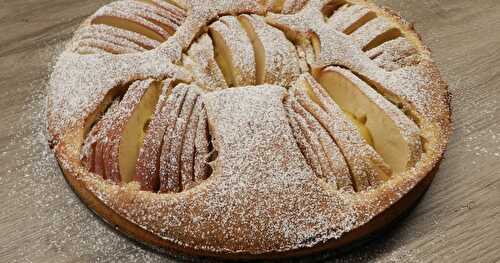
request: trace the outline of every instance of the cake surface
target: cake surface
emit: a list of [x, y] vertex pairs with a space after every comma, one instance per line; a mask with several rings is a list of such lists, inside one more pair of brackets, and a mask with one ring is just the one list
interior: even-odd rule
[[69, 183], [89, 208], [128, 236], [171, 253], [231, 259], [252, 258], [278, 258], [303, 255], [346, 246], [382, 228], [396, 219], [415, 203], [431, 182], [443, 156], [451, 129], [448, 90], [427, 49], [409, 24], [392, 11], [362, 0], [271, 0], [267, 1], [225, 0], [207, 2], [199, 0], [122, 0], [105, 5], [80, 26], [55, 65], [49, 85], [49, 142]]

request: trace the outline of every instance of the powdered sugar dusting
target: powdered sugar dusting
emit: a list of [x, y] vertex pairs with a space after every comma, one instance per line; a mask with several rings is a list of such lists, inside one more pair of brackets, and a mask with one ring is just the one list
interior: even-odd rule
[[[291, 15], [277, 14], [268, 14], [268, 22], [279, 28], [285, 29], [305, 38], [310, 38], [315, 48], [316, 57], [312, 65], [313, 72], [317, 72], [330, 65], [337, 65], [345, 67], [369, 81], [380, 92], [388, 96], [397, 97], [403, 103], [406, 108], [416, 108], [419, 113], [431, 120], [438, 115], [442, 118], [448, 112], [445, 101], [447, 94], [439, 93], [442, 89], [436, 68], [429, 57], [428, 52], [420, 43], [411, 43], [418, 49], [421, 56], [418, 65], [405, 67], [392, 72], [386, 70], [370, 58], [366, 52], [361, 49], [365, 44], [379, 36], [389, 28], [397, 28], [394, 22], [389, 25], [386, 18], [378, 18], [363, 25], [351, 34], [345, 34], [328, 25], [337, 18], [333, 15], [329, 21], [325, 22], [321, 9], [325, 2], [321, 0], [311, 0], [300, 12]], [[417, 37], [407, 32], [406, 38], [410, 41]], [[380, 34], [373, 34], [373, 30], [378, 30]], [[405, 27], [401, 25], [396, 29], [400, 30]]]
[[[424, 155], [421, 162], [401, 176], [383, 185], [376, 181], [377, 173], [387, 167], [379, 155], [360, 138], [352, 125], [341, 117], [340, 108], [333, 102], [314, 108], [314, 102], [297, 100], [307, 110], [316, 109], [316, 118], [329, 121], [328, 131], [339, 145], [356, 178], [365, 180], [358, 194], [341, 190], [335, 191], [314, 175], [297, 146], [283, 104], [287, 92], [283, 87], [265, 85], [249, 87], [218, 90], [201, 96], [207, 109], [207, 119], [214, 147], [220, 155], [210, 164], [214, 170], [212, 176], [195, 187], [179, 193], [161, 194], [139, 191], [135, 184], [123, 185], [114, 184], [82, 169], [79, 163], [60, 158], [66, 170], [78, 172], [78, 179], [113, 211], [146, 230], [172, 243], [186, 248], [224, 253], [244, 252], [257, 253], [305, 248], [340, 237], [345, 233], [364, 224], [397, 200], [416, 184], [433, 166], [442, 152], [444, 143], [440, 140], [436, 148]], [[193, 80], [192, 73], [181, 65], [181, 54], [189, 48], [193, 39], [206, 27], [218, 32], [229, 50], [230, 66], [234, 79], [230, 85], [256, 85], [255, 46], [235, 16], [242, 12], [261, 13], [263, 6], [251, 1], [215, 1], [208, 6], [202, 1], [194, 0], [189, 3], [192, 9], [185, 21], [171, 37], [166, 28], [151, 21], [168, 24], [162, 12], [145, 12], [143, 4], [132, 5], [132, 11], [123, 6], [109, 5], [99, 10], [95, 17], [115, 16], [135, 22], [156, 32], [168, 40], [153, 50], [116, 56], [109, 54], [79, 55], [67, 51], [62, 54], [52, 74], [49, 92], [49, 125], [52, 135], [63, 134], [73, 127], [80, 131], [83, 125], [113, 88], [138, 80], [149, 78], [160, 80], [170, 78], [189, 83]], [[350, 36], [328, 27], [321, 11], [324, 1], [312, 0], [298, 13], [285, 16], [276, 14], [266, 16], [271, 24], [287, 32], [287, 38], [302, 36], [302, 44], [310, 42], [315, 52], [315, 57], [303, 50], [309, 64], [301, 69], [312, 68], [314, 74], [333, 64], [348, 68], [357, 74], [374, 89], [384, 96], [392, 96], [402, 101], [406, 109], [422, 115], [424, 119], [420, 124], [425, 125], [447, 117], [446, 94], [430, 59], [415, 66], [401, 68], [390, 72], [379, 66], [362, 48], [392, 26], [381, 18]], [[169, 130], [165, 134], [173, 151], [168, 157], [166, 170], [159, 179], [174, 175], [171, 179], [182, 180], [171, 171], [180, 169], [179, 162], [184, 144], [173, 137], [167, 137], [167, 133], [184, 135], [196, 99], [192, 99], [183, 114], [174, 116], [176, 134]], [[425, 135], [446, 138], [448, 125], [446, 119], [434, 125], [435, 130]], [[68, 148], [78, 148], [79, 140], [57, 145], [58, 157], [72, 155]], [[281, 44], [268, 48], [267, 59], [280, 51]], [[273, 40], [278, 35], [268, 35], [259, 30], [254, 30], [264, 40]], [[118, 49], [95, 41], [87, 47]], [[318, 163], [322, 170], [329, 170], [322, 152]], [[215, 65], [210, 58], [200, 70], [222, 65]], [[284, 66], [271, 60], [265, 62], [268, 67]], [[291, 80], [296, 77], [299, 65], [293, 65]], [[215, 44], [215, 54], [225, 52], [220, 44]], [[276, 42], [288, 44], [293, 42], [282, 39]], [[201, 80], [207, 86], [214, 80]], [[311, 146], [315, 150], [320, 147], [319, 143]], [[332, 123], [345, 125], [333, 127]], [[190, 136], [199, 136], [193, 131]]]
[[[21, 223], [22, 235], [14, 237], [24, 239], [10, 244], [15, 245], [24, 244], [17, 247], [3, 247], [14, 252], [15, 258], [5, 259], [9, 262], [37, 262], [47, 260], [54, 262], [67, 262], [71, 260], [99, 262], [108, 262], [116, 258], [128, 262], [154, 262], [165, 258], [161, 255], [155, 254], [140, 247], [114, 231], [101, 221], [96, 218], [80, 201], [68, 186], [62, 175], [52, 152], [47, 145], [46, 107], [47, 91], [45, 83], [36, 82], [32, 84], [32, 94], [26, 100], [23, 112], [19, 117], [23, 120], [17, 128], [21, 132], [12, 137], [11, 143], [4, 148], [0, 158], [7, 158], [7, 153], [14, 153], [12, 161], [18, 169], [6, 171], [5, 177], [18, 177], [7, 184], [5, 180], [0, 180], [3, 197], [12, 203], [4, 209], [3, 215], [10, 215], [14, 213], [11, 209], [24, 212], [25, 216], [21, 218], [15, 218], [16, 225]], [[22, 148], [13, 148], [18, 146]]]
[[170, 77], [189, 80], [189, 75], [183, 74], [183, 70], [171, 64], [162, 54], [152, 51], [139, 54], [127, 54], [120, 56], [115, 56], [106, 54], [100, 55], [81, 55], [65, 52], [60, 56], [51, 77], [49, 93], [50, 106], [53, 110], [49, 112], [50, 129], [57, 133], [63, 128], [74, 125], [86, 117], [97, 108], [100, 102], [112, 88], [125, 84], [133, 80], [151, 78], [155, 79]]
[[[27, 99], [21, 117], [25, 120], [18, 129], [26, 132], [13, 137], [11, 144], [3, 148], [2, 158], [6, 158], [6, 154], [12, 152], [15, 143], [21, 142], [22, 148], [13, 155], [16, 165], [21, 169], [7, 171], [6, 176], [17, 176], [16, 181], [10, 185], [0, 178], [1, 190], [11, 189], [5, 193], [14, 205], [8, 207], [22, 207], [27, 214], [20, 222], [26, 227], [35, 227], [35, 236], [23, 242], [23, 246], [12, 248], [17, 256], [9, 262], [36, 262], [42, 260], [50, 260], [54, 262], [66, 262], [73, 260], [99, 262], [113, 262], [117, 260], [128, 262], [170, 262], [171, 260], [162, 255], [140, 246], [119, 234], [93, 215], [80, 201], [70, 189], [62, 176], [53, 154], [47, 145], [46, 122], [46, 90], [43, 84], [36, 83], [36, 88], [33, 88], [34, 94]], [[420, 262], [413, 256], [413, 252], [394, 245], [399, 243], [398, 239], [391, 238], [387, 241], [372, 242], [370, 247], [363, 247], [348, 255], [335, 258], [328, 254], [319, 255], [311, 259], [328, 259], [338, 263], [353, 262], [365, 262], [369, 260], [374, 260], [382, 262], [396, 262], [403, 259], [407, 262]], [[199, 220], [193, 217], [193, 222]], [[38, 187], [25, 187], [34, 185]], [[7, 209], [4, 213], [9, 214]]]

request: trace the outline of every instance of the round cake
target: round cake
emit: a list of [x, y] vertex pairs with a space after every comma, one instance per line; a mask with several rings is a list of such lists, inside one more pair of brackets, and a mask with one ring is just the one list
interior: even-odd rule
[[48, 97], [49, 142], [70, 185], [90, 209], [127, 236], [168, 253], [224, 259], [266, 259], [301, 256], [326, 250], [335, 251], [382, 229], [410, 209], [429, 186], [443, 156], [451, 130], [449, 94], [429, 51], [409, 24], [392, 11], [361, 0], [124, 0], [106, 4], [81, 25], [58, 59], [50, 79]]

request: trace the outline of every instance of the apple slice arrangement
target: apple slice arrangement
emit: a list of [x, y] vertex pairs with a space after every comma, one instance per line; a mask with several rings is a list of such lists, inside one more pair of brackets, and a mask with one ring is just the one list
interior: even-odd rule
[[129, 182], [133, 180], [140, 182], [144, 190], [166, 192], [179, 192], [208, 177], [209, 169], [208, 164], [204, 157], [209, 156], [211, 149], [209, 142], [207, 121], [203, 111], [203, 103], [200, 96], [202, 92], [197, 86], [182, 84], [174, 86], [174, 81], [170, 80], [159, 82], [152, 80], [134, 82], [123, 96], [114, 100], [101, 119], [94, 125], [86, 139], [82, 156], [82, 163], [89, 171], [102, 175], [104, 179], [108, 179], [118, 182]]
[[[361, 0], [278, 0], [260, 1], [144, 0], [122, 0], [106, 5], [83, 23], [59, 60], [52, 75], [49, 96], [49, 128], [56, 153], [66, 176], [72, 176], [114, 211], [162, 238], [202, 250], [263, 253], [309, 247], [324, 243], [368, 222], [400, 199], [437, 167], [444, 151], [450, 131], [448, 92], [428, 51], [409, 25], [393, 13]], [[189, 224], [199, 218], [203, 224]], [[232, 226], [225, 228], [219, 221]], [[269, 205], [270, 199], [278, 205]]]
[[103, 53], [120, 54], [142, 52], [156, 48], [163, 42], [175, 33], [178, 28], [186, 18], [186, 12], [180, 7], [160, 0], [150, 1], [144, 1], [126, 0], [113, 2], [105, 6], [95, 13], [88, 23], [83, 25], [76, 33], [72, 50], [82, 54]]
[[[117, 182], [139, 181], [143, 190], [163, 192], [178, 192], [188, 189], [206, 179], [211, 172], [207, 157], [214, 151], [210, 138], [203, 101], [203, 93], [232, 87], [258, 85], [267, 83], [291, 88], [285, 104], [300, 149], [316, 174], [338, 188], [360, 191], [378, 185], [391, 177], [392, 172], [402, 172], [414, 165], [421, 155], [420, 129], [411, 119], [356, 75], [340, 67], [327, 67], [315, 73], [316, 79], [308, 73], [302, 73], [300, 52], [285, 33], [293, 29], [293, 25], [281, 32], [280, 23], [286, 16], [274, 20], [278, 28], [271, 26], [259, 15], [244, 14], [239, 16], [223, 16], [208, 26], [208, 31], [189, 47], [181, 62], [193, 73], [194, 85], [179, 84], [174, 78], [163, 81], [145, 80], [132, 83], [119, 101], [115, 100], [87, 137], [82, 158], [83, 165], [90, 171]], [[107, 6], [96, 13], [89, 24], [77, 33], [75, 51], [85, 53], [92, 49], [115, 54], [144, 51], [156, 47], [174, 33], [186, 17], [185, 11], [177, 6], [162, 2], [118, 1]], [[379, 64], [381, 55], [388, 56], [384, 49], [392, 50], [392, 61], [400, 61], [398, 55], [412, 56], [416, 51], [386, 19], [378, 17], [366, 7], [345, 4], [341, 5], [328, 5], [323, 8], [329, 26], [350, 35], [357, 45]], [[321, 57], [320, 39], [315, 35], [308, 51]], [[283, 9], [284, 0], [267, 5], [272, 9]], [[292, 17], [302, 14], [307, 17], [307, 8]], [[394, 69], [394, 64], [388, 64], [387, 69]], [[400, 44], [404, 48], [393, 48]]]

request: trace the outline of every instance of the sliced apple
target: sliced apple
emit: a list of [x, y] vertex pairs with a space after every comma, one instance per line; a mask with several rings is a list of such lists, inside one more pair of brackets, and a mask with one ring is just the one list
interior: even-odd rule
[[[267, 186], [277, 181], [284, 182], [286, 187], [287, 178], [298, 176], [303, 184], [297, 186], [313, 187], [313, 189], [319, 189], [314, 181], [314, 175], [312, 169], [307, 169], [307, 164], [301, 155], [296, 143], [293, 139], [293, 135], [283, 107], [283, 100], [287, 91], [282, 87], [271, 85], [263, 85], [252, 87], [241, 87], [213, 92], [203, 96], [209, 118], [210, 124], [210, 131], [214, 139], [214, 147], [219, 153], [218, 157], [214, 163], [214, 177], [224, 180], [228, 180], [236, 182], [251, 182], [253, 188], [249, 189], [244, 185], [236, 183], [232, 189], [237, 193], [256, 194], [268, 190]], [[242, 160], [250, 165], [242, 165]], [[238, 103], [227, 103], [233, 101]], [[289, 187], [296, 187], [294, 184]]]
[[[343, 112], [347, 118], [347, 120], [350, 120], [354, 125], [355, 126], [362, 137], [369, 145], [373, 146], [373, 140], [371, 134], [364, 124], [366, 123], [366, 116], [362, 116], [358, 117], [355, 116], [351, 113], [344, 110], [343, 111]], [[310, 84], [306, 82], [307, 83], [304, 87], [304, 90], [309, 98], [315, 102], [316, 104], [321, 105], [322, 101], [319, 97], [327, 94], [321, 94], [319, 95], [315, 92]], [[306, 81], [310, 81], [309, 79]]]
[[302, 125], [299, 117], [297, 119], [302, 129], [304, 134], [311, 134], [306, 137], [311, 138], [310, 142], [314, 152], [317, 154], [323, 173], [322, 178], [340, 189], [349, 190], [353, 190], [348, 166], [340, 151], [331, 137], [321, 125], [316, 118], [301, 105], [297, 101], [292, 102], [292, 106], [297, 114], [302, 117]]
[[236, 85], [236, 82], [234, 74], [235, 69], [232, 63], [232, 59], [229, 53], [229, 48], [224, 39], [222, 35], [226, 26], [220, 22], [216, 22], [211, 26], [215, 29], [211, 29], [210, 32], [211, 37], [214, 43], [214, 56], [217, 63], [224, 77], [225, 81], [230, 88]]
[[[133, 1], [133, 5], [137, 6], [137, 10], [146, 15], [146, 13], [158, 15], [163, 19], [154, 19], [157, 22], [159, 22], [172, 28], [175, 29], [182, 24], [186, 17], [186, 12], [183, 10], [171, 4], [166, 2], [160, 3], [160, 1], [153, 2], [137, 1]], [[131, 4], [125, 3], [128, 7]], [[166, 22], [162, 20], [166, 18]]]
[[72, 50], [76, 50], [80, 47], [92, 47], [99, 43], [111, 44], [118, 47], [118, 53], [125, 53], [140, 52], [145, 51], [148, 49], [141, 45], [137, 42], [131, 39], [135, 38], [128, 35], [132, 35], [138, 38], [149, 39], [141, 35], [115, 28], [105, 25], [92, 25], [84, 27], [75, 33], [75, 48]]
[[113, 127], [113, 123], [116, 118], [118, 111], [121, 99], [126, 91], [126, 86], [117, 86], [109, 91], [98, 106], [95, 112], [85, 125], [86, 136], [81, 154], [81, 159], [83, 163], [90, 171], [100, 175], [105, 179], [105, 169], [103, 161], [103, 145], [107, 140], [107, 132]]
[[103, 24], [93, 24], [84, 28], [77, 33], [80, 39], [90, 38], [94, 38], [96, 35], [103, 36], [102, 38], [111, 37], [119, 39], [133, 43], [141, 47], [146, 50], [152, 49], [160, 45], [162, 43], [155, 40], [147, 37], [142, 34]]
[[316, 33], [312, 32], [309, 35], [309, 37], [311, 42], [312, 50], [313, 48], [315, 58], [319, 58], [321, 54], [321, 42], [319, 37]]
[[336, 183], [338, 189], [343, 190], [352, 191], [354, 190], [353, 183], [351, 179], [349, 168], [345, 159], [340, 150], [326, 130], [320, 125], [316, 124], [316, 128], [315, 128], [318, 132], [320, 139], [322, 145], [331, 169], [330, 177], [327, 177], [327, 182]]
[[226, 88], [228, 87], [224, 78], [224, 76], [215, 59], [214, 54], [214, 47], [211, 39], [206, 33], [199, 38], [197, 42], [193, 43], [189, 49], [186, 56], [183, 57], [183, 65], [187, 68], [192, 71], [195, 78], [195, 83], [206, 90], [216, 90]]
[[104, 177], [103, 171], [101, 154], [97, 153], [97, 146], [101, 140], [103, 140], [108, 131], [111, 127], [112, 122], [116, 113], [119, 103], [119, 99], [114, 99], [100, 119], [95, 124], [91, 129], [86, 138], [84, 144], [82, 148], [81, 160], [84, 167], [85, 167], [90, 171], [98, 174]]
[[[174, 132], [176, 139], [172, 142], [169, 154], [169, 160], [167, 164], [170, 173], [167, 178], [167, 184], [163, 184], [160, 177], [160, 192], [167, 192], [172, 191], [179, 192], [183, 190], [182, 165], [182, 155], [186, 142], [189, 124], [198, 100], [199, 92], [195, 86], [190, 86], [188, 92], [179, 117], [176, 123], [175, 132]], [[191, 182], [185, 178], [187, 184]]]
[[209, 30], [215, 45], [215, 58], [226, 80], [227, 86], [237, 86], [254, 85], [256, 82], [256, 71], [254, 50], [250, 40], [245, 31], [235, 17], [231, 16], [226, 16], [210, 25]]
[[155, 181], [155, 190], [159, 190], [161, 183], [161, 178], [168, 176], [168, 170], [167, 164], [169, 157], [168, 152], [169, 154], [170, 147], [173, 141], [171, 137], [175, 136], [174, 133], [178, 117], [181, 112], [183, 104], [186, 98], [188, 89], [181, 85], [179, 85], [173, 89], [172, 96], [172, 105], [165, 109], [166, 114], [166, 118], [162, 118], [162, 123], [165, 131], [163, 134], [159, 133], [160, 138], [158, 139], [162, 141], [158, 154], [159, 157], [157, 169], [154, 174]]
[[361, 5], [343, 5], [334, 12], [330, 17], [327, 22], [328, 26], [347, 34], [351, 33], [364, 24], [372, 19], [373, 19], [377, 16], [371, 10], [365, 6]]
[[314, 151], [318, 153], [320, 161], [324, 163], [322, 165], [323, 169], [323, 175], [326, 181], [338, 186], [339, 189], [352, 190], [352, 185], [350, 178], [349, 168], [342, 154], [333, 139], [315, 117], [296, 101], [292, 105], [296, 113], [300, 115], [308, 126], [310, 131], [316, 137], [318, 144], [314, 143], [315, 148]]
[[168, 125], [167, 121], [170, 113], [175, 110], [175, 105], [177, 101], [182, 99], [183, 94], [179, 91], [175, 92], [171, 91], [175, 82], [171, 80], [164, 81], [160, 97], [154, 114], [149, 124], [144, 138], [144, 142], [140, 150], [136, 164], [136, 173], [133, 180], [139, 182], [142, 190], [153, 191], [157, 191], [159, 187], [159, 162], [162, 144], [163, 144], [163, 137], [166, 131]]
[[129, 120], [124, 128], [121, 141], [119, 148], [119, 169], [122, 182], [130, 182], [136, 173], [135, 167], [139, 151], [143, 143], [145, 132], [153, 114], [160, 94], [160, 86], [154, 81], [151, 86], [147, 89], [139, 103], [135, 108]]
[[[104, 179], [109, 179], [106, 175], [104, 159], [103, 160], [104, 156], [105, 150], [104, 152], [106, 140], [103, 136], [102, 140], [98, 141], [95, 147], [94, 160], [94, 173], [101, 175]], [[111, 127], [108, 127], [105, 131], [107, 132]]]
[[163, 31], [168, 33], [167, 37], [174, 34], [183, 19], [176, 19], [176, 16], [172, 17], [172, 14], [166, 12], [162, 9], [155, 5], [148, 4], [137, 1], [118, 1], [112, 3], [113, 8], [131, 14], [138, 16], [150, 22], [163, 29]]
[[199, 182], [208, 178], [210, 171], [210, 167], [207, 160], [210, 150], [209, 136], [208, 127], [208, 122], [205, 108], [203, 107], [199, 115], [199, 118], [197, 126], [195, 142], [195, 148], [196, 156], [195, 154], [194, 173], [194, 178], [195, 182]]
[[344, 111], [344, 112], [348, 118], [355, 126], [360, 133], [360, 134], [363, 138], [369, 145], [374, 146], [374, 144], [372, 136], [370, 132], [366, 126], [365, 127], [366, 121], [366, 116], [363, 116], [357, 117], [352, 114], [348, 112]]
[[99, 48], [92, 47], [86, 46], [78, 46], [74, 49], [74, 53], [75, 52], [82, 55], [93, 54], [107, 54], [107, 52], [106, 51]]
[[119, 2], [114, 2], [99, 9], [92, 19], [91, 24], [96, 25], [103, 24], [137, 33], [160, 42], [164, 42], [171, 34], [163, 28], [152, 22], [132, 12], [122, 10], [123, 8]]
[[262, 17], [254, 15], [242, 15], [238, 18], [249, 37], [254, 48], [256, 61], [256, 84], [264, 84], [262, 83], [274, 84], [287, 87], [297, 78], [300, 73], [300, 69], [299, 58], [295, 47], [286, 37], [283, 32], [267, 24]]
[[[157, 33], [158, 29], [159, 27], [150, 22], [145, 22], [144, 23], [145, 19], [137, 19], [143, 22], [133, 22], [127, 19], [111, 16], [99, 16], [92, 21], [93, 24], [104, 24], [119, 28], [140, 34], [160, 42], [164, 42], [166, 38], [161, 34]], [[153, 27], [157, 29], [156, 31], [148, 27]]]
[[171, 128], [171, 133], [165, 135], [163, 140], [168, 143], [163, 144], [160, 159], [160, 187], [159, 191], [163, 193], [166, 192], [179, 192], [182, 190], [181, 173], [181, 160], [182, 148], [188, 123], [197, 99], [200, 93], [199, 89], [195, 86], [191, 85], [181, 84], [176, 87], [176, 89], [186, 89], [187, 91], [185, 98], [180, 107], [180, 111], [176, 118], [175, 125], [169, 125], [169, 131]]
[[153, 113], [160, 94], [160, 89], [158, 83], [152, 80], [138, 81], [132, 84], [118, 107], [116, 115], [111, 128], [107, 132], [106, 139], [102, 141], [102, 145], [100, 149], [102, 153], [102, 158], [105, 172], [105, 178], [118, 182], [129, 183], [135, 174], [135, 167], [140, 147], [141, 147], [144, 134], [144, 126], [150, 118]]
[[185, 0], [138, 0], [136, 1], [147, 3], [154, 5], [156, 5], [166, 10], [175, 9], [176, 12], [184, 12], [187, 7]]
[[103, 33], [99, 33], [95, 34], [96, 38], [101, 40], [110, 42], [121, 47], [128, 49], [130, 53], [135, 52], [143, 52], [147, 50], [147, 49], [131, 40], [127, 38], [112, 35], [108, 35]]
[[395, 172], [402, 172], [413, 166], [420, 157], [421, 153], [420, 131], [417, 125], [411, 120], [400, 110], [367, 84], [349, 71], [341, 68], [333, 67], [329, 67], [322, 71], [318, 80], [332, 99], [343, 109], [353, 115], [357, 118], [361, 117], [366, 118], [365, 126], [370, 133], [373, 140], [373, 145], [375, 149], [382, 157], [387, 164], [390, 165]]
[[126, 45], [125, 40], [121, 43], [115, 43], [120, 41], [115, 41], [113, 42], [109, 36], [107, 40], [99, 39], [93, 38], [95, 39], [89, 39], [89, 38], [78, 41], [78, 46], [81, 47], [85, 47], [85, 46], [103, 50], [104, 51], [108, 53], [115, 54], [119, 54], [132, 53], [140, 51], [141, 49], [131, 47]]
[[387, 18], [382, 17], [378, 17], [371, 20], [351, 34], [357, 44], [365, 51], [369, 50], [382, 44], [386, 42], [397, 38], [401, 36], [401, 31], [394, 26]]
[[376, 185], [390, 177], [391, 171], [389, 167], [382, 159], [378, 153], [363, 139], [355, 126], [350, 122], [345, 114], [340, 108], [328, 95], [318, 83], [308, 74], [304, 74], [296, 83], [293, 89], [298, 102], [320, 122], [334, 140], [340, 149], [350, 169], [356, 191], [361, 191], [367, 189], [368, 187]]
[[178, 25], [169, 19], [151, 12], [144, 12], [144, 13], [141, 11], [136, 14], [138, 15], [160, 27], [166, 32], [168, 33], [168, 34], [167, 38], [173, 35], [176, 31], [178, 27]]
[[307, 152], [311, 152], [314, 154], [307, 159], [310, 159], [312, 164], [311, 167], [315, 172], [317, 176], [321, 178], [325, 178], [327, 173], [329, 169], [325, 155], [318, 139], [317, 134], [312, 131], [304, 116], [297, 112], [296, 101], [291, 100], [291, 106], [292, 113], [290, 115], [293, 117], [292, 128], [296, 129], [300, 129], [300, 132], [305, 140], [306, 145], [303, 147], [308, 148]]
[[321, 166], [319, 162], [319, 158], [317, 154], [310, 143], [299, 123], [297, 119], [297, 113], [293, 109], [292, 104], [292, 100], [288, 97], [284, 105], [289, 119], [290, 125], [292, 129], [293, 134], [302, 153], [308, 164], [317, 176], [322, 177], [323, 172]]
[[395, 39], [387, 41], [382, 44], [367, 51], [366, 50], [366, 54], [378, 64], [378, 65], [386, 70], [391, 71], [398, 69], [404, 66], [415, 65], [420, 60], [420, 56], [416, 48], [404, 37], [399, 37]]
[[195, 145], [197, 128], [198, 126], [199, 116], [202, 110], [203, 105], [201, 97], [198, 97], [195, 105], [189, 118], [185, 133], [184, 138], [181, 155], [181, 182], [182, 190], [188, 189], [194, 186], [195, 180], [194, 176], [195, 154]]

